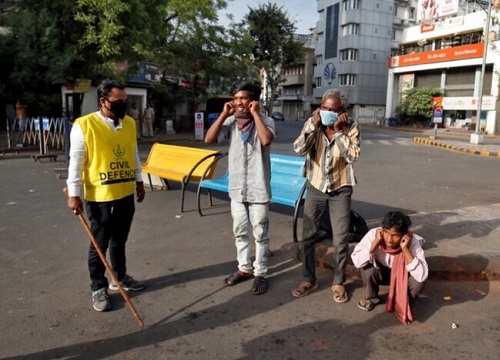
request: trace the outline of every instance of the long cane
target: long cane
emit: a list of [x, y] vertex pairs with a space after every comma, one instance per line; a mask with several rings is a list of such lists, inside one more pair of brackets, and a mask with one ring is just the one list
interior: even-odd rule
[[[87, 222], [80, 211], [75, 211], [75, 215], [77, 215], [81, 223], [90, 239], [92, 244], [96, 250], [101, 260], [104, 264], [110, 276], [117, 286], [119, 291], [126, 303], [132, 313], [138, 322], [140, 327], [143, 327], [144, 324], [142, 319], [136, 310], [130, 299], [118, 280], [114, 272], [107, 261], [105, 256], [99, 247], [95, 238]], [[64, 192], [67, 198], [68, 194], [67, 188], [64, 188]]]

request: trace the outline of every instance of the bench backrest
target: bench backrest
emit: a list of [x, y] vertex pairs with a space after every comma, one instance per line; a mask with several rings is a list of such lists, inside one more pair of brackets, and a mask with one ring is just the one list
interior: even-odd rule
[[291, 187], [298, 187], [301, 189], [306, 180], [303, 174], [303, 170], [305, 163], [305, 158], [303, 157], [288, 155], [277, 154], [271, 153], [271, 183], [272, 187], [276, 186]]
[[[211, 150], [189, 147], [155, 143], [152, 147], [147, 160], [142, 167], [146, 167], [164, 169], [172, 169], [176, 171], [187, 175], [200, 160], [207, 156], [219, 153], [219, 150]], [[203, 173], [213, 161], [214, 157], [209, 157], [198, 166], [194, 171], [192, 175], [194, 177], [202, 177]], [[212, 167], [205, 175], [208, 179], [212, 177], [215, 167]]]

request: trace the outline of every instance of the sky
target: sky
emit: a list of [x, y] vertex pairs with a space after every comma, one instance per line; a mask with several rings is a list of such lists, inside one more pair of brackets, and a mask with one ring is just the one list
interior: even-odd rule
[[315, 27], [318, 20], [319, 19], [317, 11], [317, 0], [235, 0], [228, 0], [228, 7], [222, 11], [219, 17], [221, 25], [227, 26], [229, 21], [225, 15], [227, 13], [232, 13], [236, 22], [240, 21], [248, 12], [248, 7], [255, 8], [259, 7], [261, 4], [274, 3], [283, 8], [287, 13], [289, 18], [295, 25], [297, 29], [297, 33], [304, 34], [309, 34], [309, 28]]

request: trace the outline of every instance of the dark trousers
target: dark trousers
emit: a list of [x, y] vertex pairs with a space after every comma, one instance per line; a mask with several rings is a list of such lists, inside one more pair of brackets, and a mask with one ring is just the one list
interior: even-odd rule
[[351, 200], [352, 190], [352, 186], [346, 186], [329, 193], [324, 193], [316, 189], [308, 181], [307, 186], [307, 193], [304, 205], [302, 257], [303, 261], [302, 265], [304, 280], [312, 283], [316, 282], [315, 269], [316, 271], [315, 252], [315, 244], [318, 240], [318, 231], [321, 219], [327, 209], [329, 212], [332, 229], [333, 244], [335, 249], [333, 266], [334, 272], [333, 284], [343, 284], [345, 280], [345, 271], [348, 253], [348, 234], [350, 222]]
[[[375, 268], [371, 263], [361, 268], [361, 277], [363, 282], [364, 290], [363, 295], [365, 299], [378, 298], [379, 288], [380, 285], [389, 285], [390, 281], [391, 269], [376, 263], [379, 268]], [[408, 280], [408, 291], [410, 298], [410, 302], [412, 302], [418, 298], [423, 288], [424, 284], [416, 281], [410, 274]]]
[[[90, 223], [91, 230], [101, 251], [105, 254], [109, 246], [111, 267], [120, 282], [126, 274], [126, 264], [125, 247], [135, 210], [134, 195], [131, 195], [115, 201], [103, 202], [86, 202], [86, 208]], [[108, 281], [105, 275], [105, 267], [92, 243], [89, 249], [88, 264], [91, 281], [91, 290], [95, 291], [101, 288], [108, 286]]]

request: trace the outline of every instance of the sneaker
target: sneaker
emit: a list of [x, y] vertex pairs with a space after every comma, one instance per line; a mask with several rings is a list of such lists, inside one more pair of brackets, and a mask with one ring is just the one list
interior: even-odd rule
[[111, 309], [111, 302], [106, 288], [102, 288], [100, 289], [92, 292], [92, 294], [93, 308], [97, 311], [101, 312], [106, 311]]
[[[144, 289], [145, 288], [145, 284], [134, 279], [130, 276], [125, 274], [124, 279], [120, 281], [120, 284], [125, 291], [140, 291]], [[114, 281], [112, 281], [109, 285], [109, 289], [112, 290], [118, 290], [118, 287]]]

